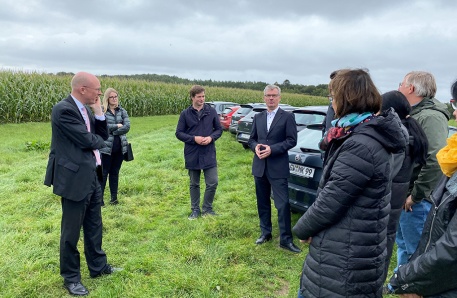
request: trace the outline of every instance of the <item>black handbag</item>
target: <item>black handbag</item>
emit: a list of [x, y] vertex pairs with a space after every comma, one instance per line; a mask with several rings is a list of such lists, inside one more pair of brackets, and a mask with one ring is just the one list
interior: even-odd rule
[[128, 143], [127, 147], [127, 151], [124, 155], [124, 161], [126, 161], [126, 162], [134, 160], [134, 157], [132, 149], [131, 143]]

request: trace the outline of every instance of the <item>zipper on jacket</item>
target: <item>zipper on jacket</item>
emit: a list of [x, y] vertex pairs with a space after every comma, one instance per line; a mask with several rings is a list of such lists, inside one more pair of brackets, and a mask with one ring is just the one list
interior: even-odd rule
[[[448, 199], [452, 197], [452, 196], [450, 193], [445, 199], [441, 201], [439, 205], [434, 207], [432, 221], [430, 227], [429, 234], [426, 246], [424, 250], [425, 251], [427, 251], [430, 244], [431, 239], [432, 235], [433, 227], [434, 225], [437, 212], [440, 206], [444, 204]], [[432, 199], [433, 201], [433, 198]]]

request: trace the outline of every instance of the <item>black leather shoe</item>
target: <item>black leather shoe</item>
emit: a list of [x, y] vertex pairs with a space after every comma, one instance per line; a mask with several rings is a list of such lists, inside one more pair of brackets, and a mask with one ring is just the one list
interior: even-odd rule
[[89, 292], [84, 286], [81, 282], [64, 282], [64, 286], [68, 291], [71, 295], [78, 296], [84, 296], [89, 294]]
[[115, 272], [122, 271], [123, 269], [124, 268], [113, 267], [109, 264], [106, 264], [105, 268], [100, 272], [98, 274], [92, 275], [90, 276], [93, 278], [95, 278], [104, 275], [109, 275]]
[[268, 235], [262, 235], [256, 240], [255, 244], [259, 245], [269, 241], [272, 240], [272, 235], [270, 234], [266, 234]]
[[293, 242], [289, 242], [291, 243], [283, 244], [280, 243], [280, 247], [284, 249], [288, 250], [294, 253], [299, 253], [301, 252], [301, 248], [300, 250]]

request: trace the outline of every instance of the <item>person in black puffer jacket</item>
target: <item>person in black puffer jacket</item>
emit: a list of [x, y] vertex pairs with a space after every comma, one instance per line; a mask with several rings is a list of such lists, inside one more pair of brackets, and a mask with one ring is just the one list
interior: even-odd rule
[[428, 143], [427, 138], [423, 130], [417, 121], [410, 116], [412, 108], [404, 95], [400, 92], [395, 90], [382, 94], [382, 110], [386, 110], [393, 108], [399, 117], [409, 136], [409, 141], [404, 154], [401, 155], [404, 157], [403, 162], [399, 161], [394, 157], [394, 165], [400, 167], [399, 171], [394, 170], [394, 177], [392, 182], [391, 197], [391, 209], [387, 229], [387, 254], [385, 268], [385, 277], [387, 277], [389, 266], [395, 240], [398, 223], [402, 209], [407, 197], [409, 185], [411, 179], [414, 163], [424, 165], [427, 157], [428, 147]]
[[321, 149], [326, 151], [324, 170], [318, 189], [316, 201], [298, 221], [292, 230], [296, 235], [310, 244], [308, 254], [304, 262], [300, 285], [300, 296], [307, 297], [382, 297], [383, 276], [386, 254], [386, 237], [390, 203], [393, 155], [406, 149], [407, 137], [401, 127], [400, 118], [391, 110], [380, 115], [376, 115], [381, 109], [382, 98], [366, 70], [358, 69], [342, 69], [328, 85], [333, 99], [333, 105], [337, 119], [332, 122], [334, 126], [329, 130], [320, 144]]
[[[456, 214], [457, 206], [457, 133], [447, 139], [447, 145], [437, 153], [437, 159], [441, 169], [444, 174], [430, 196], [432, 203], [432, 208], [426, 220], [419, 244], [415, 252], [406, 264], [400, 266], [391, 278], [388, 287], [392, 293], [398, 294], [413, 293], [417, 295], [407, 297], [440, 297], [445, 298], [457, 297], [457, 218]], [[451, 92], [455, 102], [457, 96], [457, 81], [452, 84]], [[453, 114], [457, 119], [457, 110]]]
[[[119, 105], [118, 93], [114, 88], [109, 88], [104, 92], [103, 107], [107, 121], [109, 136], [105, 142], [107, 146], [99, 151], [102, 153], [103, 179], [101, 186], [103, 195], [108, 178], [111, 196], [110, 203], [113, 205], [118, 204], [118, 192], [119, 174], [125, 154], [127, 151], [128, 141], [126, 135], [130, 129], [130, 121], [126, 110]], [[103, 196], [102, 194], [102, 205], [104, 205]]]

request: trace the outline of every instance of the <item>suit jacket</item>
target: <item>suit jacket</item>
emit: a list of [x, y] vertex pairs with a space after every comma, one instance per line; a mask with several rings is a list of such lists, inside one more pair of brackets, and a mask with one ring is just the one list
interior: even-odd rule
[[91, 132], [88, 132], [83, 118], [74, 100], [70, 96], [55, 105], [52, 110], [51, 118], [52, 132], [51, 146], [44, 184], [48, 186], [53, 185], [53, 193], [70, 200], [76, 201], [80, 201], [86, 197], [92, 190], [93, 179], [96, 174], [96, 165], [93, 153], [93, 149], [100, 149], [106, 146], [104, 140], [108, 139], [108, 132], [106, 120], [102, 121], [95, 119], [90, 109], [87, 109], [90, 120], [91, 128]]
[[269, 131], [267, 131], [267, 110], [255, 115], [253, 120], [253, 124], [248, 144], [254, 153], [257, 144], [265, 144], [270, 146], [271, 150], [271, 155], [264, 159], [259, 159], [255, 153], [254, 155], [252, 169], [252, 174], [257, 177], [262, 177], [266, 172], [272, 178], [289, 178], [289, 171], [288, 150], [295, 146], [297, 142], [297, 129], [294, 114], [285, 111], [279, 108], [274, 118]]

